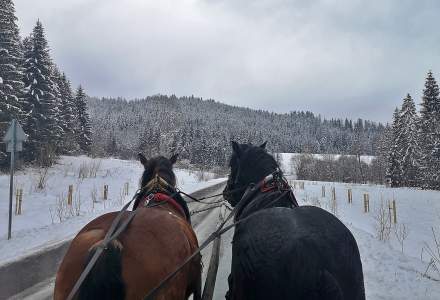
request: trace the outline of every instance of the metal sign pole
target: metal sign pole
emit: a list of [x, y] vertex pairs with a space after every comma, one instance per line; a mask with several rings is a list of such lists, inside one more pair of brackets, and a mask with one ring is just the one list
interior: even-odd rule
[[15, 165], [15, 161], [16, 141], [16, 121], [14, 118], [12, 121], [13, 132], [12, 137], [11, 143], [12, 141], [11, 161], [10, 178], [10, 185], [9, 206], [9, 213], [8, 234], [8, 240], [11, 239], [11, 235], [12, 215], [12, 208], [13, 200], [12, 202], [13, 196], [13, 181]]

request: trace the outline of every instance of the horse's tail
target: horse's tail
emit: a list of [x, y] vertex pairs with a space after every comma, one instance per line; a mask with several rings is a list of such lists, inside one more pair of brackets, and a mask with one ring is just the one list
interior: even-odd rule
[[[125, 297], [125, 285], [122, 276], [122, 244], [115, 238], [102, 253], [82, 284], [78, 292], [78, 299], [82, 300], [101, 299], [123, 300]], [[86, 266], [96, 251], [97, 247], [101, 242], [100, 241], [90, 248], [86, 264]]]

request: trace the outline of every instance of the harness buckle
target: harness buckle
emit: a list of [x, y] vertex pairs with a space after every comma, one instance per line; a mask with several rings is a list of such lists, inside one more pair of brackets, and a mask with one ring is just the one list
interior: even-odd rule
[[148, 206], [148, 205], [155, 197], [154, 193], [150, 193], [146, 198], [144, 202], [144, 205], [145, 207]]

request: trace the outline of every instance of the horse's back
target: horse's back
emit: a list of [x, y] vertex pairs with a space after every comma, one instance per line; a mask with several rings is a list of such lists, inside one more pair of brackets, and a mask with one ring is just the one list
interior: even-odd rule
[[[197, 249], [198, 245], [196, 237], [190, 225], [182, 218], [162, 208], [139, 208], [139, 212], [124, 231], [117, 239], [122, 245], [122, 274], [126, 287], [126, 299], [140, 299], [178, 266]], [[103, 239], [117, 213], [109, 213], [99, 217], [88, 224], [79, 232], [72, 242], [60, 267], [57, 276], [57, 282], [63, 282], [64, 290], [69, 290], [77, 280], [87, 261], [88, 251], [95, 244]], [[165, 289], [157, 295], [157, 299], [164, 298], [164, 291], [167, 298], [183, 299], [182, 292], [188, 284], [195, 279], [184, 275], [189, 273], [198, 274], [195, 263], [189, 265], [172, 280], [169, 286], [173, 286], [173, 289]], [[54, 299], [57, 299], [57, 286]], [[132, 212], [125, 212], [126, 216]], [[65, 295], [65, 291], [59, 294]]]
[[[231, 294], [231, 299], [354, 299], [364, 299], [364, 293], [362, 267], [356, 242], [350, 231], [334, 216], [322, 209], [309, 206], [303, 206], [294, 209], [282, 208], [273, 208], [260, 211], [238, 225], [234, 233], [232, 270], [233, 278]], [[242, 293], [244, 289], [246, 297]], [[233, 285], [243, 285], [238, 287]]]

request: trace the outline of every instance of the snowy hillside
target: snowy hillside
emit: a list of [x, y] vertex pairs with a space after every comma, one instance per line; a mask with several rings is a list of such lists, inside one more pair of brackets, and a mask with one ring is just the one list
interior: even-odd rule
[[[138, 182], [143, 170], [142, 165], [136, 161], [127, 161], [116, 159], [92, 159], [81, 155], [81, 157], [63, 157], [58, 164], [47, 170], [47, 174], [41, 170], [31, 169], [17, 172], [15, 178], [15, 187], [23, 189], [22, 215], [13, 215], [12, 228], [12, 239], [7, 241], [9, 190], [9, 175], [0, 175], [0, 264], [32, 252], [37, 248], [51, 244], [71, 237], [90, 220], [106, 212], [118, 210], [125, 203], [129, 201], [138, 187]], [[185, 192], [191, 192], [224, 180], [223, 178], [215, 179], [212, 173], [199, 173], [186, 170], [175, 169], [178, 180], [178, 186]], [[62, 204], [67, 198], [69, 185], [73, 185], [73, 196], [71, 209]], [[108, 185], [108, 200], [103, 200], [103, 193], [104, 185]], [[124, 186], [128, 182], [128, 196], [124, 192]], [[39, 190], [38, 185], [41, 180], [44, 186]], [[13, 208], [15, 212], [15, 194]]]

